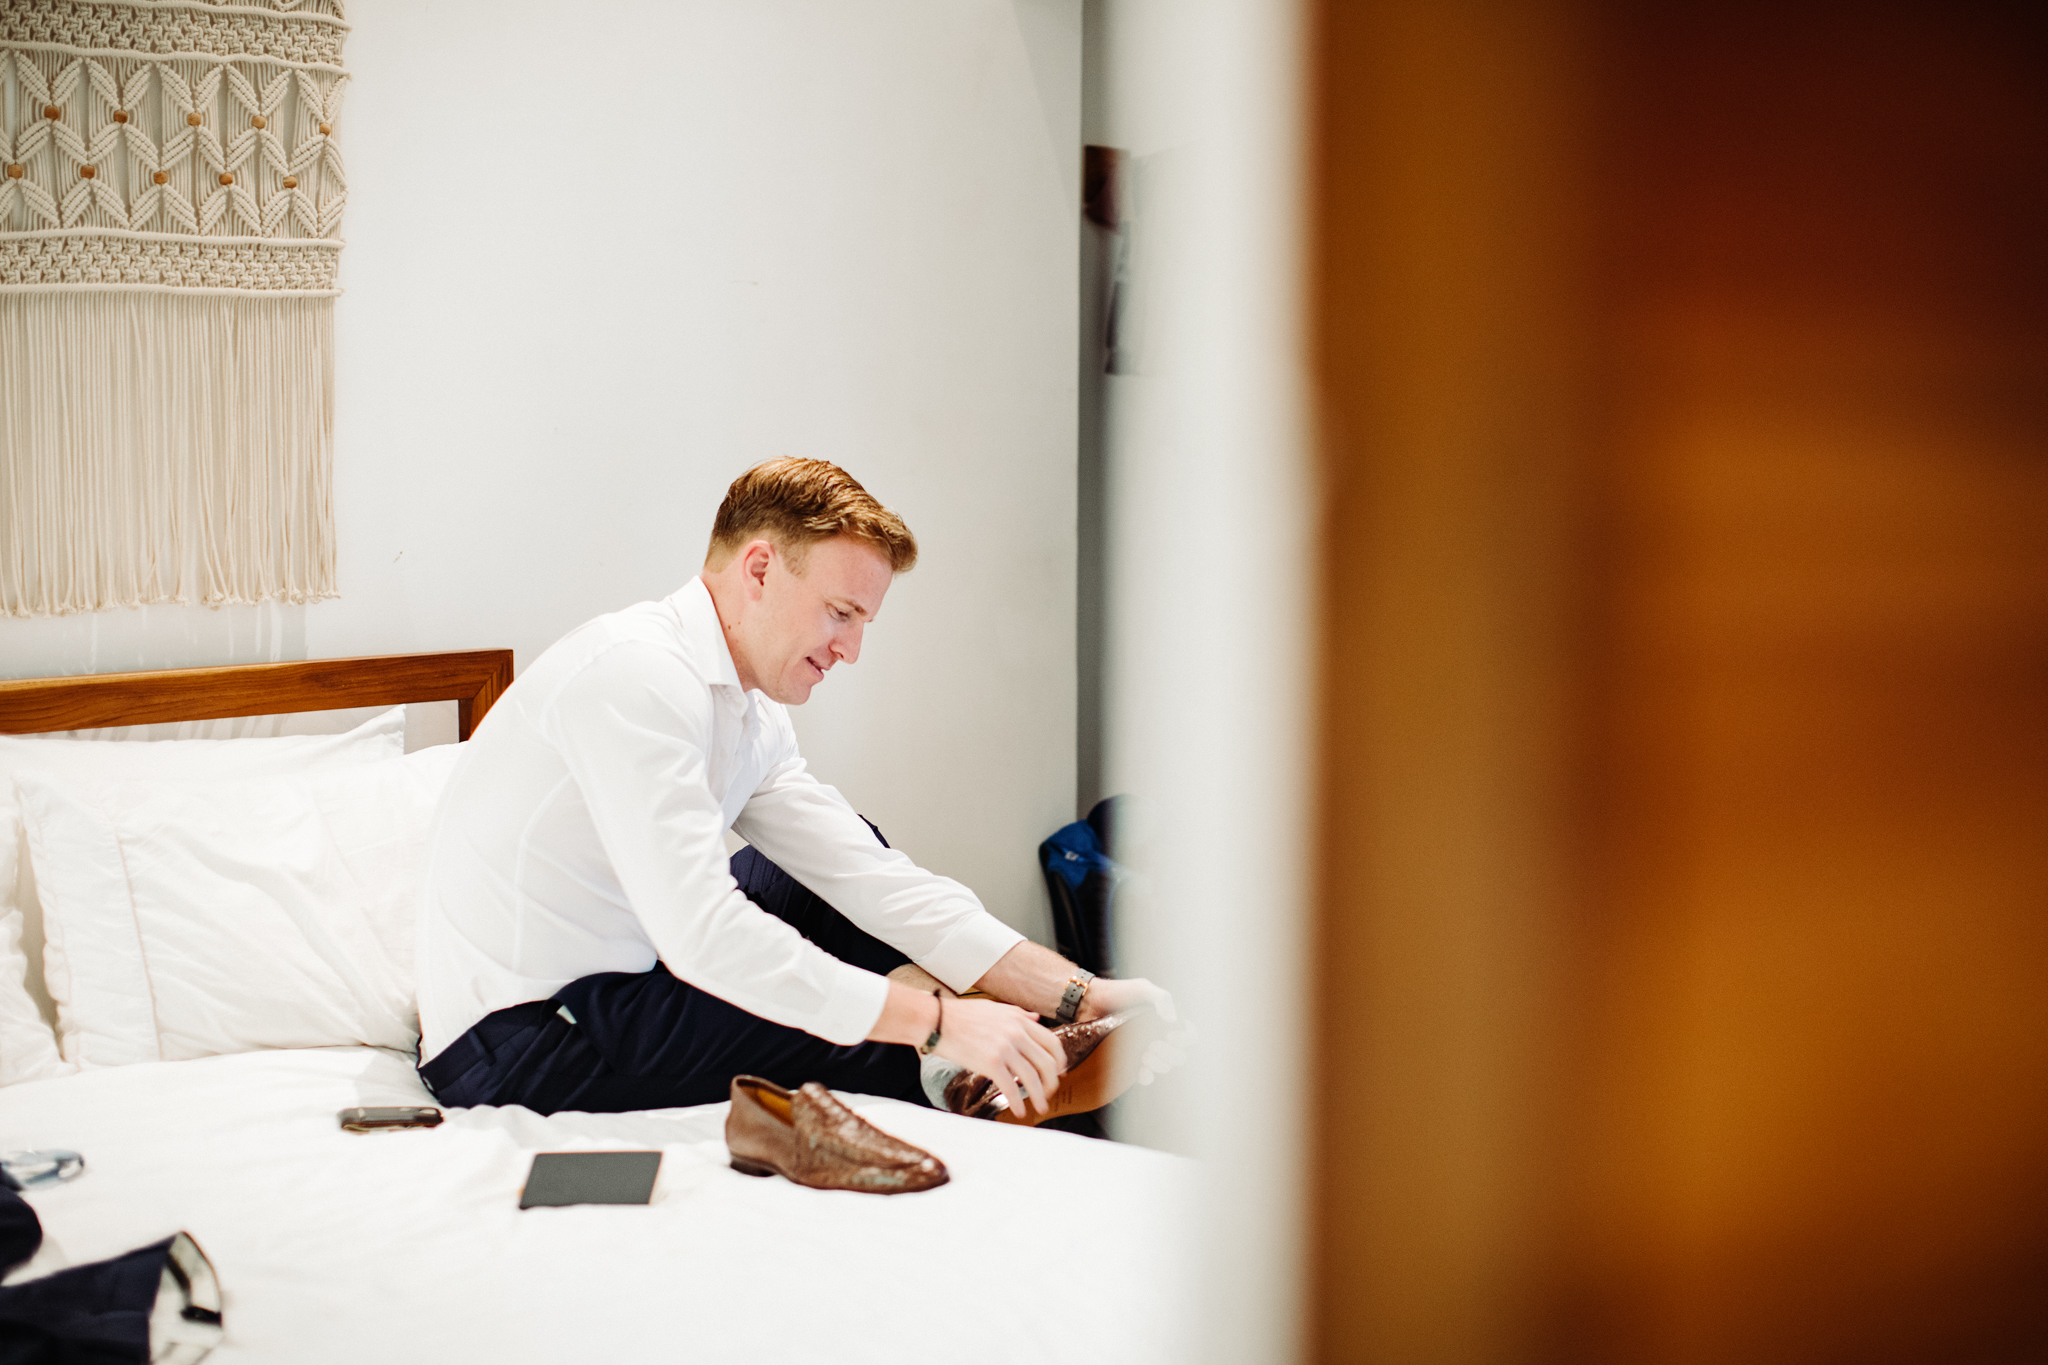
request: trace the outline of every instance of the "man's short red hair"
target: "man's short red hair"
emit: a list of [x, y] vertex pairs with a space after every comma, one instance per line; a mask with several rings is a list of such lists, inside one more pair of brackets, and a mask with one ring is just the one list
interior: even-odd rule
[[872, 545], [889, 560], [893, 573], [912, 569], [918, 554], [915, 538], [900, 517], [885, 508], [844, 470], [828, 461], [779, 456], [749, 469], [731, 484], [715, 518], [706, 563], [716, 567], [751, 541], [762, 537], [774, 543], [794, 570], [800, 572], [804, 551], [813, 543], [843, 534]]

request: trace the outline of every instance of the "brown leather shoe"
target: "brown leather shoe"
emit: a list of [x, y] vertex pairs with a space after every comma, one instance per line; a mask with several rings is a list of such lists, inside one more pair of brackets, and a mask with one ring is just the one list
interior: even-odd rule
[[796, 1183], [812, 1187], [888, 1194], [928, 1190], [950, 1180], [945, 1165], [927, 1152], [892, 1137], [860, 1118], [817, 1082], [807, 1082], [794, 1093], [762, 1078], [742, 1074], [731, 1081], [726, 1137], [733, 1169], [755, 1176], [779, 1174]]
[[1051, 1118], [1096, 1110], [1108, 1104], [1135, 1084], [1147, 1047], [1164, 1033], [1165, 1027], [1155, 1011], [1147, 1008], [1059, 1026], [1051, 1030], [1064, 1047], [1065, 1063], [1059, 1087], [1052, 1096], [1049, 1113], [1032, 1110], [1026, 1117], [1014, 1114], [991, 1079], [965, 1070], [948, 1083], [944, 1092], [947, 1108], [954, 1113], [1032, 1126]]

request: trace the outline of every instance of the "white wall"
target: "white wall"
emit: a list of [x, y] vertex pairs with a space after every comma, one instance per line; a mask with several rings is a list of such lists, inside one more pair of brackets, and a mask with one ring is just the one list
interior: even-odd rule
[[1201, 1031], [1184, 1070], [1124, 1101], [1126, 1132], [1203, 1157], [1203, 1201], [1188, 1211], [1191, 1292], [1178, 1359], [1236, 1365], [1299, 1359], [1303, 1114], [1312, 1101], [1303, 956], [1309, 805], [1306, 788], [1315, 510], [1307, 441], [1300, 293], [1299, 12], [1290, 0], [1090, 0], [1091, 73], [1100, 79], [1087, 138], [1156, 160], [1155, 201], [1139, 203], [1143, 373], [1105, 379], [1110, 500], [1106, 787], [1146, 801], [1146, 833], [1128, 853], [1152, 886], [1122, 926], [1121, 957], [1168, 984]]
[[1080, 0], [355, 0], [347, 58], [355, 77], [339, 127], [351, 182], [338, 319], [337, 501], [342, 599], [306, 608], [160, 608], [0, 625], [0, 672], [9, 676], [508, 645], [525, 661], [588, 616], [670, 591], [695, 569], [723, 486], [750, 463], [784, 452], [839, 460], [910, 523], [924, 550], [919, 568], [898, 582], [860, 663], [796, 714], [811, 765], [917, 858], [974, 886], [998, 914], [1030, 932], [1044, 930], [1034, 845], [1073, 813], [1075, 363]]

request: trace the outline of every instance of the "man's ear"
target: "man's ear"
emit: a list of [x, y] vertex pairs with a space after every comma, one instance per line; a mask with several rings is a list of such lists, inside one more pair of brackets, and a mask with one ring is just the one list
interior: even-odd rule
[[758, 539], [748, 543], [741, 552], [741, 562], [743, 577], [748, 587], [750, 596], [758, 598], [765, 590], [766, 575], [775, 553], [773, 543], [765, 539]]

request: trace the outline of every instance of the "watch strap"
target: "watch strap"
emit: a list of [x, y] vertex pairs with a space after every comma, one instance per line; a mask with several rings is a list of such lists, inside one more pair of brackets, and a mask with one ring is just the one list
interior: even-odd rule
[[1069, 980], [1056, 1011], [1056, 1018], [1062, 1024], [1074, 1022], [1081, 1003], [1096, 975], [1084, 969], [1079, 969]]

